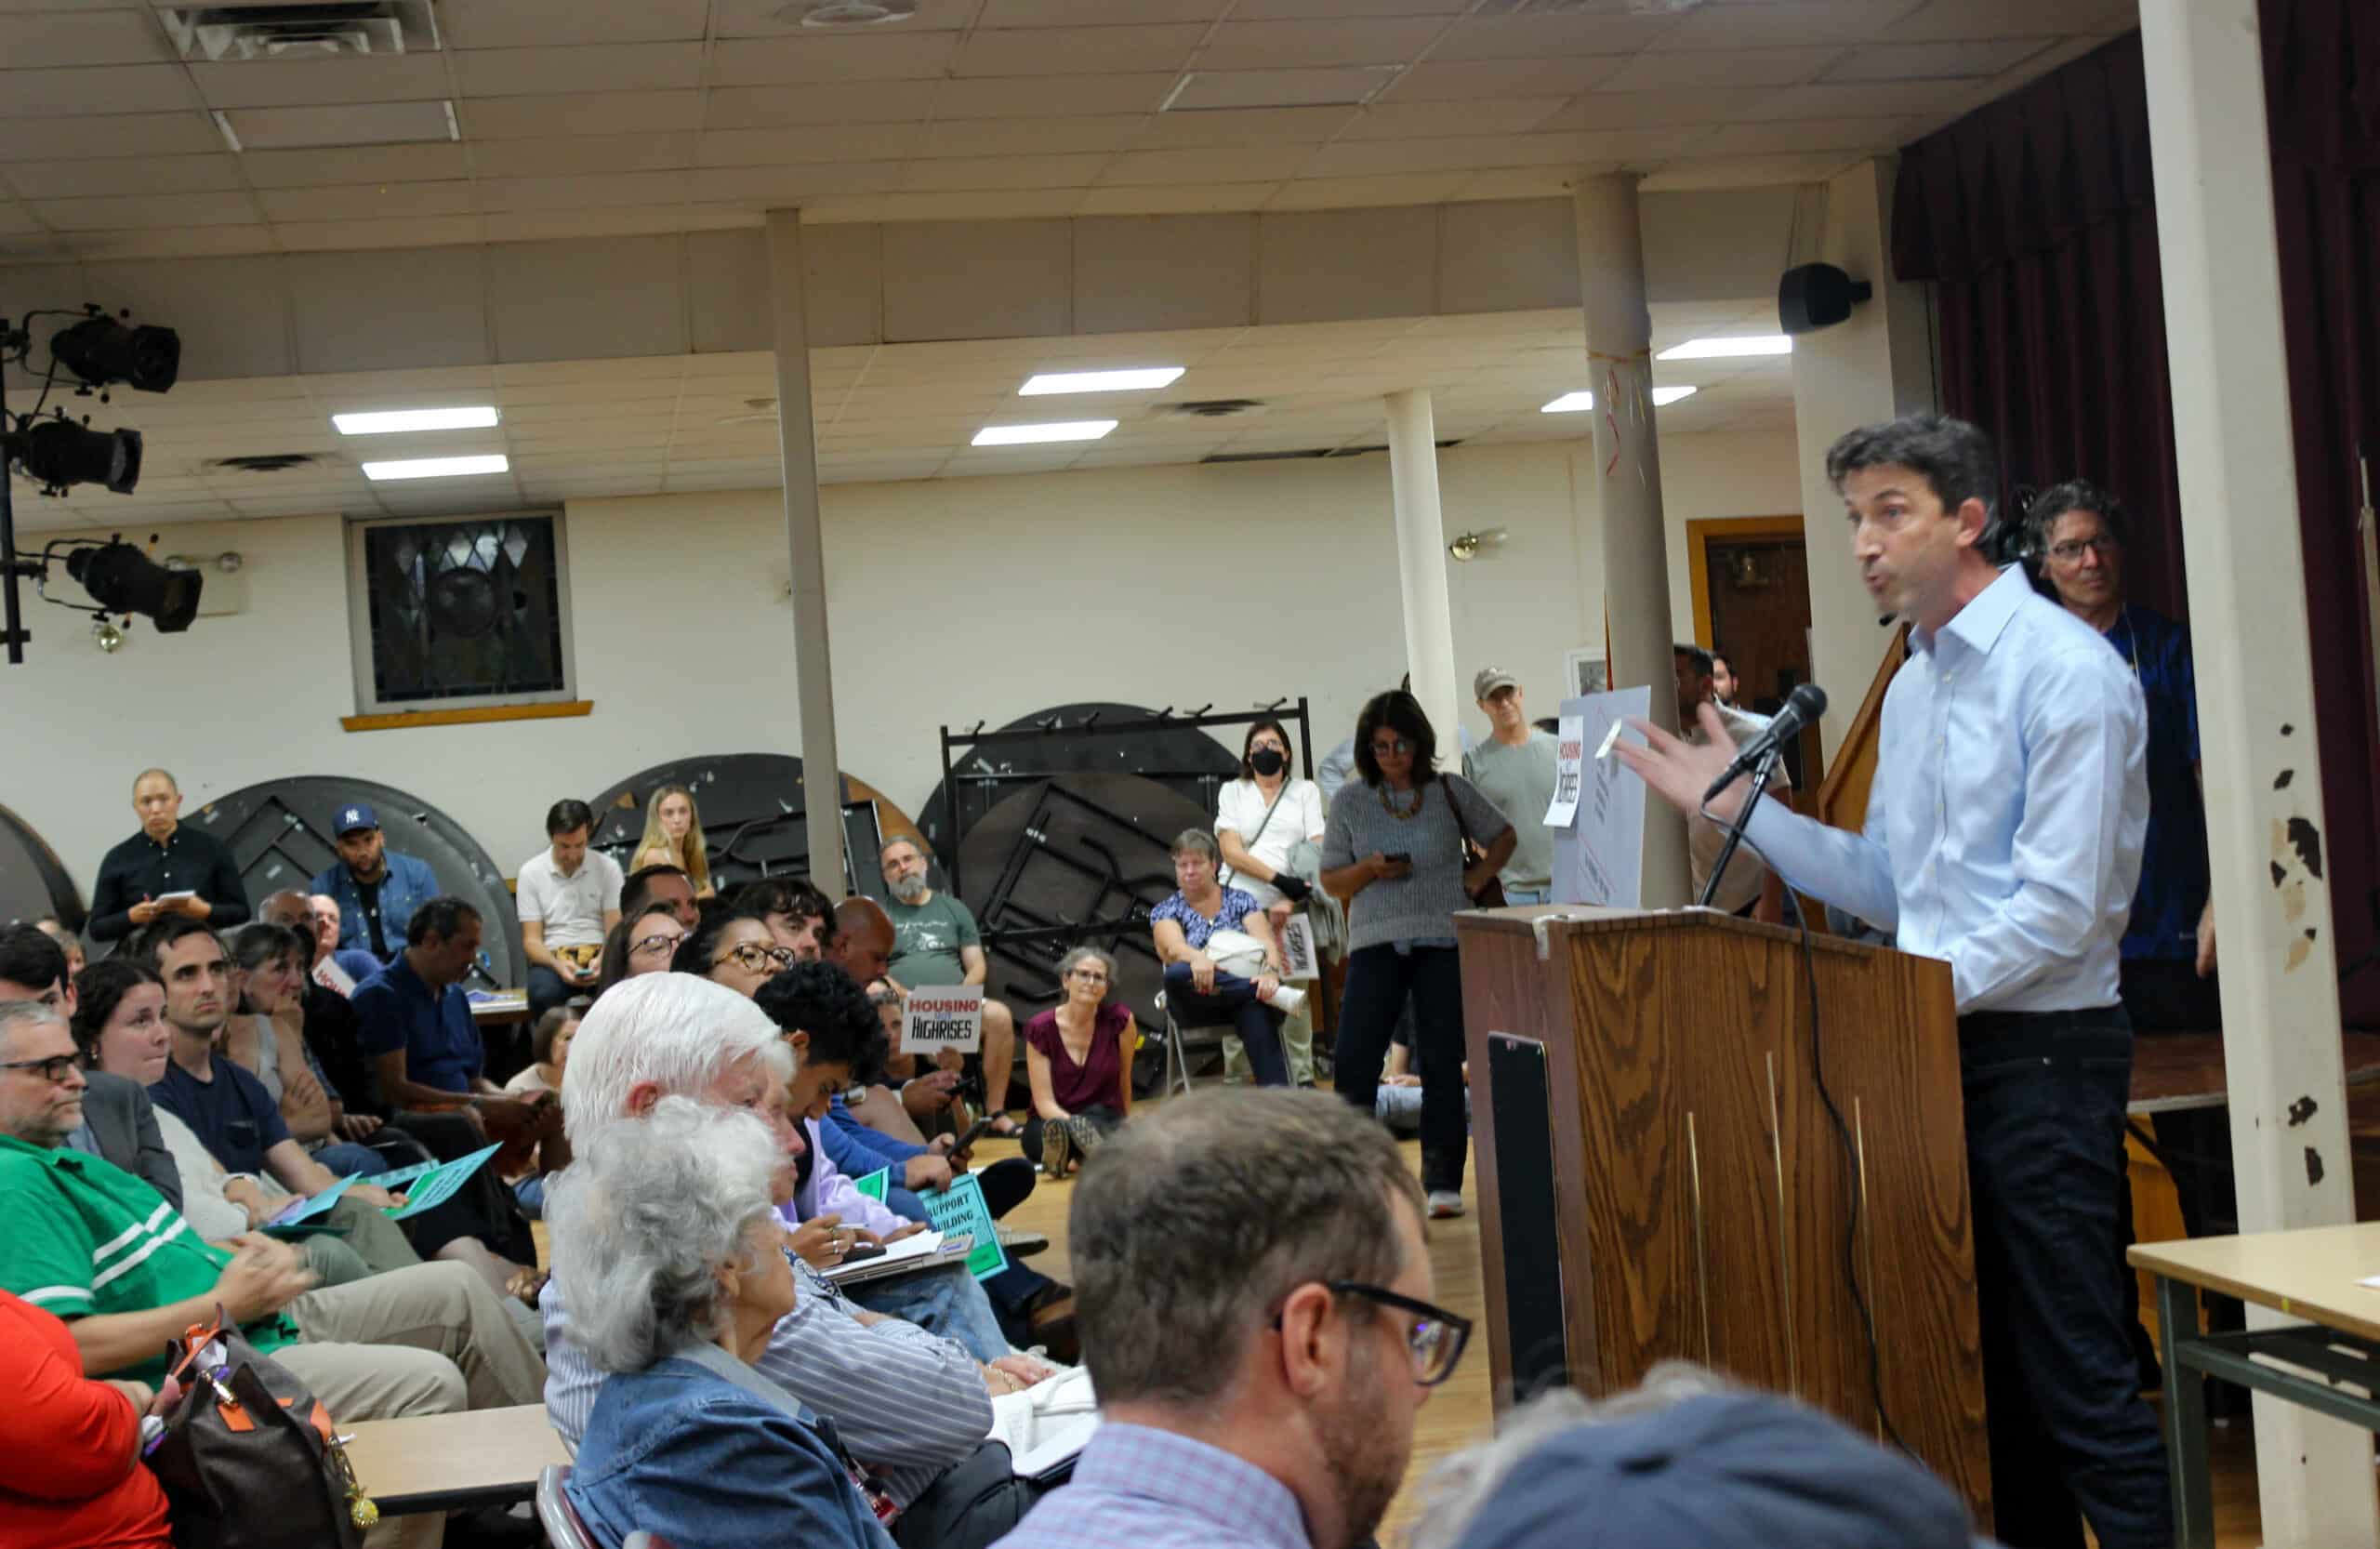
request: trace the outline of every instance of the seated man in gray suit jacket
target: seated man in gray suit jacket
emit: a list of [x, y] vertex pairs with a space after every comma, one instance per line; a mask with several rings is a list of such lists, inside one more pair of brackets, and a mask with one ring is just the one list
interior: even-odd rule
[[[115, 1162], [153, 1186], [178, 1212], [184, 1204], [181, 1182], [146, 1092], [131, 1079], [87, 1070], [83, 1123], [67, 1137], [66, 1145]], [[36, 926], [26, 924], [0, 928], [0, 1000], [30, 1000], [51, 1006], [71, 1019], [76, 1005], [65, 952], [56, 940]]]

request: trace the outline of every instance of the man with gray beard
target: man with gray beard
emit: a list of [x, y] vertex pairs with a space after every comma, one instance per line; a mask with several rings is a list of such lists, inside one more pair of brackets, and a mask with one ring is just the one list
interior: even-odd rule
[[[895, 945], [886, 975], [904, 996], [913, 989], [983, 986], [987, 980], [988, 961], [972, 912], [957, 898], [938, 894], [929, 883], [927, 856], [918, 841], [904, 836], [888, 840], [879, 852], [882, 874], [892, 896], [882, 904], [895, 932]], [[987, 995], [983, 1003], [982, 1055], [985, 1090], [985, 1112], [994, 1118], [993, 1133], [1012, 1137], [1020, 1128], [1004, 1115], [1014, 1054], [1015, 1020], [1010, 1007]]]

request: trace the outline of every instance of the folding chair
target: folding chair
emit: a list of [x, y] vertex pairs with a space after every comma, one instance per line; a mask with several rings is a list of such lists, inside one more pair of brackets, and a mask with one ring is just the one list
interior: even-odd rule
[[1158, 991], [1155, 1003], [1166, 1020], [1162, 1035], [1167, 1050], [1168, 1088], [1170, 1093], [1185, 1095], [1193, 1089], [1188, 1068], [1188, 1055], [1194, 1049], [1199, 1053], [1220, 1052], [1223, 1037], [1236, 1034], [1236, 1025], [1224, 1024], [1183, 1027], [1177, 1022], [1164, 991]]
[[579, 1518], [562, 1488], [573, 1471], [569, 1464], [548, 1464], [540, 1472], [534, 1499], [538, 1518], [552, 1549], [601, 1549]]

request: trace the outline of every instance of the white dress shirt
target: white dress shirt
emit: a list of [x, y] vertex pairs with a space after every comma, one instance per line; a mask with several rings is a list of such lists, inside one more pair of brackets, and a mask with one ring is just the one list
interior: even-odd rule
[[1765, 801], [1754, 814], [1746, 837], [1791, 883], [1894, 933], [1898, 949], [1950, 961], [1958, 1012], [2097, 1010], [2119, 1002], [2119, 947], [2140, 868], [2149, 810], [2144, 696], [2124, 662], [2094, 629], [2034, 592], [2019, 568], [2011, 567], [1934, 635], [1911, 631], [1913, 653], [1886, 691], [1878, 761], [1863, 834], [1834, 829]]

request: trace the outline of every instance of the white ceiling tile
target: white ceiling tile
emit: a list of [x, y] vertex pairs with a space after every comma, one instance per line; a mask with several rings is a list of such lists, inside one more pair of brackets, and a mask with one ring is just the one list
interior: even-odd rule
[[1593, 92], [1579, 98], [1535, 127], [1541, 131], [1724, 124], [1739, 117], [1768, 98], [1770, 92], [1714, 88], [1648, 92]]
[[880, 192], [900, 187], [901, 163], [887, 161], [875, 163], [795, 166], [759, 166], [701, 169], [692, 174], [693, 198], [707, 203], [743, 203], [760, 210], [799, 203], [822, 195]]
[[713, 46], [707, 77], [711, 86], [744, 86], [774, 84], [927, 78], [941, 75], [948, 65], [960, 35], [953, 32], [798, 37], [721, 42]]
[[1693, 148], [1698, 153], [1717, 155], [1781, 154], [1810, 152], [1861, 151], [1882, 152], [1896, 149], [1909, 139], [1911, 121], [1903, 119], [1836, 119], [1729, 125], [1712, 130]]
[[469, 214], [473, 209], [472, 184], [458, 180], [440, 182], [400, 182], [264, 190], [257, 195], [270, 220], [396, 220], [415, 218]]
[[704, 94], [694, 90], [673, 91], [589, 92], [581, 95], [477, 97], [456, 105], [466, 136], [473, 140], [575, 135], [644, 134], [696, 129], [702, 126]]
[[234, 140], [246, 152], [291, 149], [340, 148], [399, 143], [453, 143], [456, 132], [451, 104], [446, 99], [412, 101], [228, 109], [220, 113]]
[[1169, 100], [1168, 111], [1184, 113], [1241, 109], [1353, 106], [1367, 101], [1398, 77], [1399, 66], [1339, 66], [1276, 70], [1193, 71]]
[[2028, 36], [2045, 37], [2077, 33], [2104, 36], [2129, 31], [2139, 24], [2136, 0], [1996, 0], [1990, 6], [1977, 6], [1973, 0], [1932, 0], [1872, 35], [1885, 42], [1911, 42]]
[[1465, 179], [1462, 173], [1307, 179], [1290, 182], [1265, 207], [1269, 210], [1301, 210], [1428, 204], [1448, 199]]
[[465, 50], [564, 44], [630, 43], [702, 39], [706, 30], [707, 0], [634, 0], [634, 4], [602, 5], [581, 0], [440, 0], [438, 14], [442, 33], [450, 46]]
[[[769, 37], [793, 35], [818, 36], [815, 28], [803, 32], [800, 7], [788, 6], [787, 0], [713, 0], [711, 10], [712, 33], [718, 38]], [[959, 30], [974, 23], [981, 0], [917, 0], [914, 15], [899, 23], [900, 33]], [[1148, 4], [1148, 0], [1135, 0], [1136, 6]]]
[[[1117, 0], [985, 0], [978, 26], [987, 29], [1082, 27], [1113, 23], [1118, 15]], [[1231, 0], [1132, 0], [1130, 15], [1134, 21], [1147, 24], [1209, 21], [1229, 10]]]
[[1076, 213], [1083, 216], [1152, 215], [1251, 211], [1263, 208], [1286, 184], [1278, 182], [1241, 182], [1210, 184], [1168, 184], [1157, 186], [1096, 187], [1087, 191]]
[[1736, 50], [1717, 49], [1638, 54], [1601, 84], [1604, 90], [1645, 91], [1720, 86], [1784, 86], [1808, 82], [1844, 51], [1833, 47], [1782, 47]]
[[1319, 18], [1360, 18], [1398, 16], [1453, 15], [1471, 8], [1475, 0], [1241, 0], [1232, 12], [1236, 20], [1257, 20]]
[[1852, 48], [1828, 68], [1821, 78], [1827, 82], [1888, 82], [1980, 78], [2013, 69], [2048, 46], [2046, 40], [2019, 38], [1992, 41], [1881, 45]]
[[1382, 101], [1359, 111], [1341, 135], [1347, 139], [1396, 139], [1474, 134], [1515, 134], [1540, 128], [1562, 110], [1567, 99], [1558, 96], [1479, 101]]
[[52, 14], [0, 17], [0, 57], [10, 70], [172, 61], [174, 56], [157, 21], [144, 10], [127, 8], [75, 14]]
[[1597, 12], [1590, 14], [1470, 18], [1457, 23], [1429, 54], [1433, 63], [1560, 57], [1628, 55], [1659, 41], [1677, 25], [1675, 17]]
[[1138, 150], [1238, 147], [1265, 148], [1286, 143], [1315, 144], [1328, 140], [1352, 121], [1359, 110], [1351, 105], [1225, 109], [1162, 113], [1148, 122], [1147, 133], [1132, 146]]
[[1446, 28], [1443, 19], [1429, 17], [1399, 20], [1368, 20], [1360, 23], [1327, 20], [1227, 21], [1216, 28], [1208, 42], [1200, 47], [1194, 67], [1202, 70], [1258, 69], [1367, 64], [1404, 64], [1422, 53]]
[[1456, 99], [1499, 99], [1571, 95], [1602, 87], [1626, 61], [1620, 57], [1600, 58], [1545, 58], [1452, 62], [1425, 61], [1405, 72], [1382, 100], [1395, 102]]
[[978, 192], [1005, 189], [1056, 189], [1087, 187], [1112, 158], [1103, 152], [1083, 155], [1024, 156], [913, 161], [907, 165], [899, 186], [908, 192], [958, 191]]
[[[854, 163], [898, 160], [910, 153], [919, 136], [916, 125], [820, 126], [798, 129], [712, 130], [703, 133], [693, 159], [701, 166], [767, 166], [827, 163]], [[1020, 147], [1004, 147], [977, 153], [993, 154]]]
[[941, 85], [935, 100], [935, 117], [1037, 118], [1088, 114], [1143, 113], [1154, 112], [1178, 78], [1170, 73], [1104, 75], [1020, 76], [950, 80]]
[[249, 195], [240, 191], [121, 197], [48, 199], [31, 202], [34, 211], [50, 228], [65, 232], [158, 228], [161, 235], [171, 226], [245, 225], [259, 219]]
[[454, 55], [456, 75], [466, 98], [672, 90], [700, 86], [703, 46], [700, 43], [650, 43], [472, 50]]
[[913, 135], [909, 126], [881, 132], [904, 137], [902, 153], [944, 157], [1080, 152], [1119, 150], [1134, 140], [1153, 120], [1143, 114], [1117, 114], [1041, 119], [937, 120]]
[[641, 172], [692, 165], [697, 136], [692, 130], [655, 134], [596, 135], [489, 140], [470, 147], [472, 169], [480, 178], [534, 178], [615, 172]]
[[[271, 228], [261, 223], [162, 227], [149, 226], [145, 218], [133, 226], [97, 230], [62, 230], [60, 245], [75, 258], [86, 259], [228, 256], [274, 251], [276, 245]], [[213, 199], [222, 195], [201, 195], [192, 197]]]
[[956, 60], [953, 72], [959, 76], [1025, 76], [1056, 74], [1103, 74], [1180, 70], [1209, 29], [1194, 25], [1114, 25], [1062, 29], [985, 30], [972, 33]]
[[608, 173], [543, 178], [483, 178], [476, 181], [477, 207], [484, 212], [506, 211], [588, 209], [613, 206], [680, 205], [689, 199], [689, 179], [681, 171], [661, 170], [632, 173]]
[[1522, 136], [1474, 136], [1430, 139], [1340, 142], [1322, 150], [1309, 165], [1310, 177], [1380, 176], [1397, 173], [1534, 165], [1585, 166], [1665, 159], [1680, 154], [1710, 131], [1698, 126]]
[[21, 163], [0, 167], [0, 178], [21, 198], [97, 196], [162, 192], [193, 192], [243, 188], [238, 159], [227, 154], [192, 156], [110, 158], [105, 160]]
[[200, 107], [201, 99], [179, 66], [169, 63], [97, 67], [59, 68], [7, 72], [5, 111], [14, 116], [30, 120], [132, 113], [153, 115], [161, 110]]
[[[1910, 11], [1911, 0], [1734, 0], [1699, 7], [1678, 18], [1652, 46], [1664, 49], [1733, 49], [1847, 44], [1874, 38], [1880, 31]], [[1999, 0], [1984, 4], [1966, 0], [1968, 8], [1980, 14], [1998, 9]]]
[[1821, 84], [1783, 87], [1748, 98], [1730, 120], [1743, 123], [1867, 117], [1894, 118], [1917, 115], [1962, 100], [1955, 94], [1970, 89], [1964, 85], [1931, 82], [1891, 82], [1862, 85]]
[[1113, 158], [1096, 180], [1103, 185], [1251, 182], [1271, 182], [1296, 177], [1317, 153], [1315, 147], [1293, 144], [1274, 149], [1242, 148], [1130, 152]]
[[14, 119], [0, 121], [0, 161], [198, 153], [225, 149], [218, 132], [204, 113], [195, 110], [178, 113], [122, 113], [98, 117], [42, 120]]
[[436, 99], [450, 96], [444, 60], [435, 53], [312, 60], [308, 59], [192, 64], [185, 68], [208, 105], [218, 108], [310, 106]]
[[902, 123], [921, 120], [932, 111], [938, 86], [932, 82], [886, 82], [815, 85], [795, 92], [777, 87], [716, 87], [707, 92], [707, 111], [701, 123], [707, 129], [739, 129], [794, 126]]
[[347, 182], [437, 181], [469, 177], [471, 163], [463, 144], [452, 142], [292, 151], [251, 151], [240, 159], [250, 183], [258, 188], [323, 186]]

